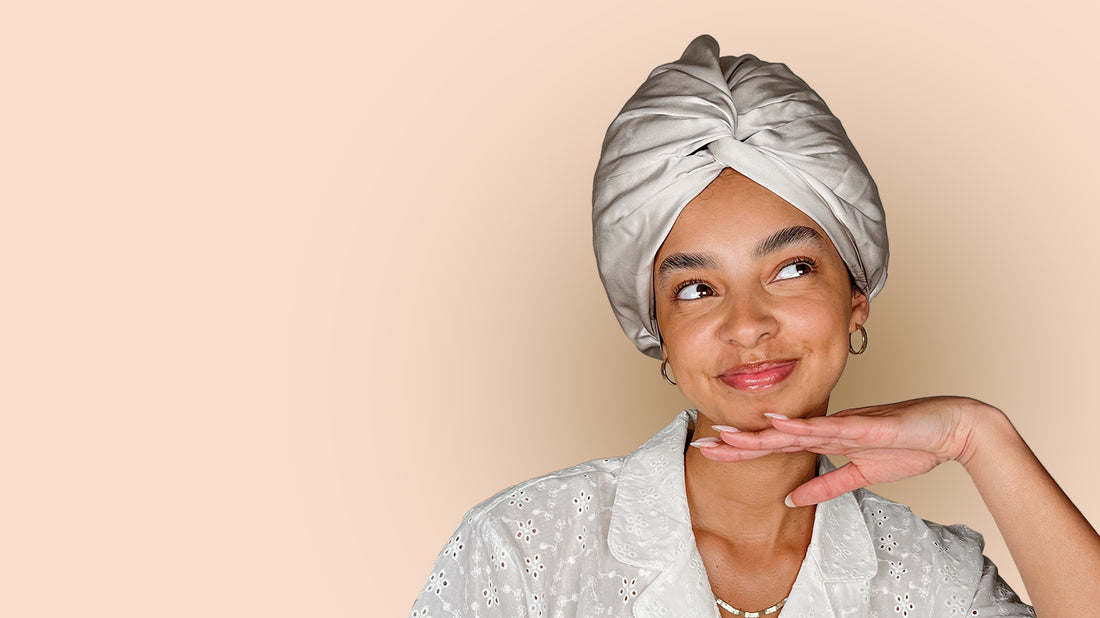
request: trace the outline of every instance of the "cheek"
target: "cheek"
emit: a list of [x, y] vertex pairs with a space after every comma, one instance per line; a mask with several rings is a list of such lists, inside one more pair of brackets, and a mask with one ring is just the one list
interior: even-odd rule
[[850, 308], [834, 299], [812, 299], [793, 303], [787, 307], [782, 318], [781, 323], [789, 336], [805, 343], [808, 347], [825, 353], [846, 351]]
[[699, 361], [700, 352], [706, 349], [706, 344], [713, 344], [716, 338], [713, 321], [708, 321], [703, 315], [690, 318], [679, 317], [665, 322], [660, 325], [666, 352], [672, 362], [681, 365]]

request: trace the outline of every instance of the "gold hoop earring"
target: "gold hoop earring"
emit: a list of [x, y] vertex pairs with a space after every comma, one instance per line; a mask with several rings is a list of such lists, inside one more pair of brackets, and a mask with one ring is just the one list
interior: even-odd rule
[[667, 372], [668, 361], [666, 359], [662, 361], [660, 368], [660, 373], [668, 383], [675, 386], [676, 382], [671, 378], [669, 376]]
[[851, 339], [849, 336], [849, 350], [851, 354], [856, 355], [862, 354], [866, 351], [868, 344], [868, 334], [866, 329], [862, 324], [857, 328], [861, 335], [862, 340], [861, 345], [857, 351], [851, 344]]

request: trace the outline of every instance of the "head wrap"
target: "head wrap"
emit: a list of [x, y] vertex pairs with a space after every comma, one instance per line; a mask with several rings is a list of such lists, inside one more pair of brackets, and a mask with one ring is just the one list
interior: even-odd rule
[[601, 278], [619, 323], [641, 351], [656, 358], [662, 358], [654, 309], [652, 273], [655, 256], [682, 209], [727, 167], [733, 169], [778, 195], [813, 219], [828, 235], [857, 283], [870, 299], [881, 290], [887, 275], [888, 245], [884, 214], [877, 188], [839, 121], [815, 92], [783, 64], [764, 62], [751, 55], [719, 57], [718, 43], [706, 34], [693, 40], [679, 60], [656, 68], [609, 126], [594, 179], [593, 212], [594, 247]]

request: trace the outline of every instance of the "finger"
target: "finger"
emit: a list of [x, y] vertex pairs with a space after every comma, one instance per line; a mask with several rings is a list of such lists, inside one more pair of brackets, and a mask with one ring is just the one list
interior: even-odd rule
[[896, 433], [893, 424], [881, 418], [861, 416], [850, 416], [844, 417], [827, 416], [805, 419], [772, 419], [773, 426], [777, 431], [788, 434], [842, 440], [869, 446], [888, 445]]
[[754, 459], [781, 452], [789, 452], [775, 449], [759, 450], [751, 450], [741, 449], [721, 444], [716, 445], [705, 445], [700, 448], [700, 453], [705, 457], [714, 461], [727, 462], [734, 462]]
[[887, 409], [895, 407], [899, 404], [885, 404], [868, 406], [844, 409], [830, 414], [829, 417], [843, 417], [855, 415], [863, 415], [876, 414]]
[[809, 435], [799, 435], [780, 431], [776, 429], [770, 429], [759, 432], [721, 432], [720, 437], [723, 442], [738, 449], [753, 450], [774, 450], [783, 449], [810, 450], [831, 445], [841, 447], [834, 438]]
[[856, 466], [850, 463], [823, 475], [814, 478], [795, 489], [789, 496], [788, 503], [797, 506], [807, 506], [821, 503], [870, 484]]
[[796, 444], [799, 439], [799, 436], [783, 432], [773, 428], [768, 428], [760, 431], [720, 431], [719, 438], [724, 442], [739, 448], [752, 449], [763, 449], [778, 448]]

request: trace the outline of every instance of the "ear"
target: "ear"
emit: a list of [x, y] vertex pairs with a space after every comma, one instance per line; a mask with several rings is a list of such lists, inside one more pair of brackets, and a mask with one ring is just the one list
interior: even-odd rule
[[868, 298], [861, 292], [854, 292], [852, 296], [851, 314], [848, 329], [850, 334], [854, 332], [862, 325], [869, 319], [870, 305]]

